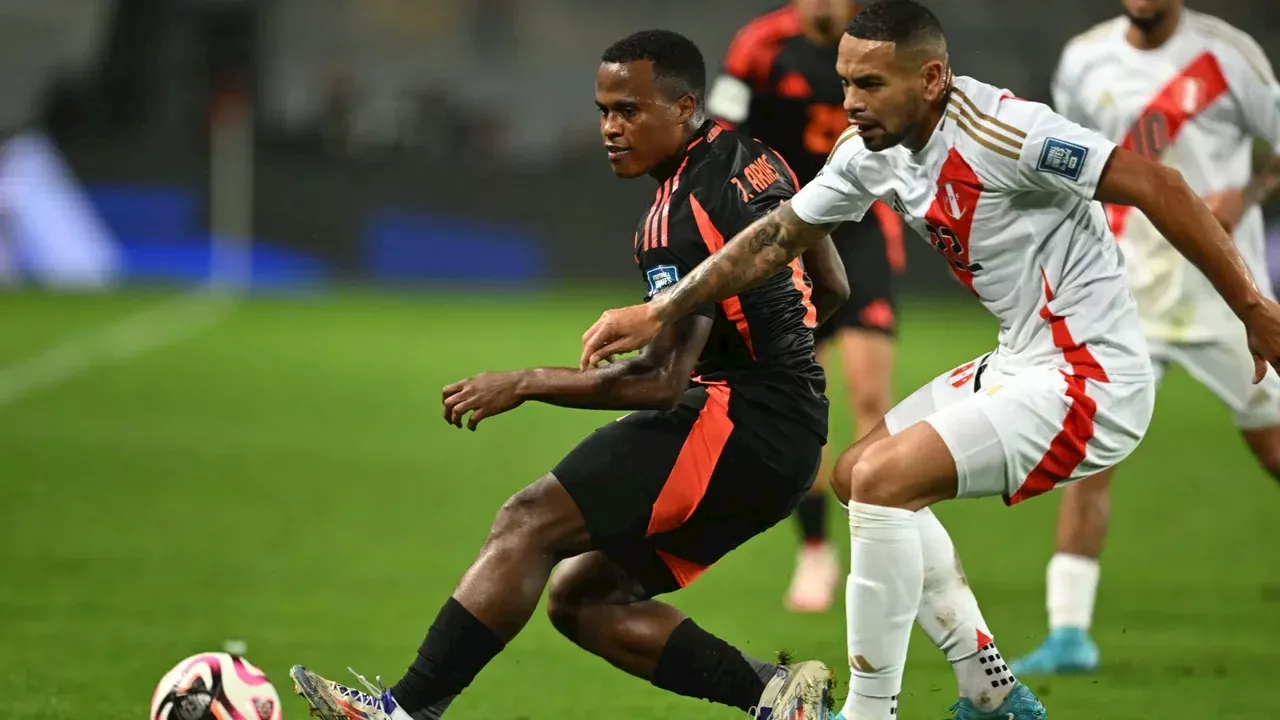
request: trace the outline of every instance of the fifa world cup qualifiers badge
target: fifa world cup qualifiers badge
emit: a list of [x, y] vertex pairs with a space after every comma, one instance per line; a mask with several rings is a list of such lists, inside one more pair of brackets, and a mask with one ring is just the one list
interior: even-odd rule
[[1089, 150], [1082, 146], [1055, 138], [1048, 138], [1045, 142], [1037, 166], [1038, 171], [1059, 175], [1073, 181], [1079, 180]]
[[649, 297], [652, 297], [663, 290], [675, 284], [679, 278], [679, 272], [677, 267], [672, 265], [660, 265], [647, 270], [646, 275], [649, 287]]

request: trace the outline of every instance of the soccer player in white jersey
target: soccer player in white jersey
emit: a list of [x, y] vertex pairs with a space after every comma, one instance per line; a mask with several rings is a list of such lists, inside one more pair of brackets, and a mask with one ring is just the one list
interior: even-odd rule
[[1138, 207], [1207, 277], [1244, 324], [1255, 356], [1255, 380], [1280, 361], [1280, 307], [1259, 290], [1229, 236], [1177, 171], [1152, 162], [1051, 111], [972, 78], [951, 76], [944, 34], [934, 14], [912, 0], [880, 0], [855, 17], [840, 44], [837, 68], [846, 88], [844, 106], [855, 128], [839, 142], [823, 171], [789, 202], [749, 227], [650, 303], [607, 312], [584, 335], [584, 367], [645, 345], [662, 328], [704, 303], [730, 296], [769, 277], [843, 221], [860, 218], [876, 198], [888, 203], [916, 233], [931, 243], [1001, 325], [996, 350], [939, 376], [893, 409], [882, 424], [843, 453], [832, 483], [849, 508], [852, 567], [846, 588], [851, 689], [841, 714], [845, 720], [894, 719], [912, 621], [916, 620], [955, 665], [963, 696], [954, 708], [960, 720], [1043, 718], [1045, 709], [1002, 663], [942, 528], [926, 508], [949, 498], [1002, 495], [1010, 505], [1116, 465], [1136, 447], [1149, 423], [1155, 395], [1154, 373], [1120, 255], [1099, 200]]
[[[1054, 104], [1062, 115], [1149, 159], [1177, 169], [1234, 236], [1235, 244], [1261, 293], [1274, 299], [1265, 261], [1262, 214], [1258, 204], [1277, 182], [1275, 157], [1280, 156], [1280, 86], [1264, 53], [1248, 35], [1216, 18], [1183, 8], [1182, 0], [1123, 0], [1124, 14], [1073, 39], [1065, 46], [1053, 83]], [[1124, 206], [1108, 206], [1109, 223], [1125, 255], [1127, 273], [1158, 376], [1168, 364], [1179, 364], [1229, 406], [1248, 446], [1271, 475], [1280, 479], [1280, 376], [1270, 372], [1260, 384], [1249, 384], [1251, 361], [1244, 328], [1212, 286], [1140, 210]], [[1027, 674], [1092, 671], [1099, 663], [1098, 649], [1089, 634], [1100, 573], [1098, 560], [1108, 531], [1110, 470], [1067, 488], [1060, 504], [1055, 554], [1047, 569], [1047, 604], [1051, 634], [1039, 648], [1012, 664], [1016, 673]], [[1251, 162], [1254, 138], [1262, 140], [1273, 156], [1255, 172]]]

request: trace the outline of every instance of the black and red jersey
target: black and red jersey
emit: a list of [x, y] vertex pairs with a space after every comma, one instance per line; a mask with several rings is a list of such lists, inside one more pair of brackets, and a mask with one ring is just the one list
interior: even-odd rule
[[[635, 256], [646, 285], [646, 300], [672, 286], [742, 230], [795, 193], [797, 181], [783, 158], [761, 143], [709, 120], [692, 139], [676, 172], [658, 187], [653, 204], [644, 216], [634, 236]], [[798, 259], [766, 281], [737, 296], [698, 308], [697, 312], [713, 320], [713, 326], [691, 382], [706, 385], [728, 384], [745, 401], [800, 422], [825, 438], [828, 404], [825, 395], [825, 375], [815, 356], [813, 329], [816, 325], [816, 311], [810, 299], [811, 283]]]
[[850, 125], [843, 104], [842, 84], [836, 70], [838, 44], [817, 46], [803, 34], [797, 10], [789, 6], [751, 20], [737, 33], [725, 57], [722, 76], [713, 84], [708, 103], [713, 115], [755, 137], [777, 151], [790, 163], [802, 184], [807, 184], [820, 171], [839, 135]]

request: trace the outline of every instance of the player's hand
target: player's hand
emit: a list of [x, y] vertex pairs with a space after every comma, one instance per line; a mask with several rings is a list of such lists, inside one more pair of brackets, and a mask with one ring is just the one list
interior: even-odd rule
[[1244, 320], [1248, 334], [1249, 345], [1255, 360], [1255, 374], [1253, 380], [1255, 384], [1262, 381], [1269, 365], [1280, 372], [1280, 306], [1274, 301], [1265, 298], [1261, 305], [1248, 315]]
[[458, 382], [445, 387], [442, 394], [444, 419], [457, 428], [463, 427], [463, 418], [470, 412], [466, 427], [473, 432], [482, 420], [516, 408], [524, 401], [519, 392], [521, 377], [520, 372], [504, 372], [500, 373], [485, 373]]
[[662, 328], [661, 324], [650, 305], [637, 305], [606, 311], [583, 335], [583, 349], [580, 361], [580, 369], [585, 370], [610, 360], [615, 356], [639, 349], [649, 344]]
[[1212, 194], [1202, 199], [1226, 232], [1233, 233], [1235, 228], [1243, 217], [1246, 209], [1246, 201], [1243, 189], [1235, 189]]

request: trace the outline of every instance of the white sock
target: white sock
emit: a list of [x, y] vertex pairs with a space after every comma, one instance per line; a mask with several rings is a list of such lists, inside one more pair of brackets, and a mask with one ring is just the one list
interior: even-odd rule
[[846, 720], [890, 720], [896, 717], [897, 696], [900, 692], [912, 624], [920, 603], [923, 579], [920, 539], [915, 513], [905, 510], [851, 502], [849, 506], [851, 542], [850, 574], [846, 586], [847, 635], [851, 670], [850, 690], [842, 712]]
[[946, 530], [931, 510], [926, 508], [916, 514], [920, 537], [923, 562], [923, 590], [917, 622], [933, 642], [946, 656], [956, 675], [960, 697], [967, 698], [981, 710], [989, 712], [997, 709], [1014, 686], [1014, 678], [996, 647], [962, 567], [958, 554]]
[[1100, 576], [1100, 567], [1098, 559], [1073, 554], [1057, 553], [1052, 557], [1047, 570], [1047, 606], [1050, 628], [1055, 629], [1066, 627], [1090, 629]]

